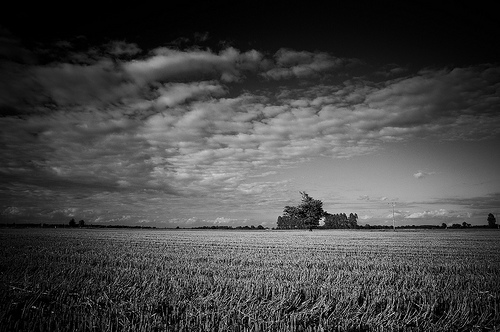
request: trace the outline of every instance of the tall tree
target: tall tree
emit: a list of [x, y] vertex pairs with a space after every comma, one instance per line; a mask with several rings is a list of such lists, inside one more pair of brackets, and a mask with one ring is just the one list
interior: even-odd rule
[[496, 220], [495, 216], [491, 213], [489, 213], [487, 218], [488, 224], [490, 228], [497, 228], [496, 221]]
[[353, 228], [354, 229], [358, 227], [357, 223], [358, 217], [357, 213], [350, 213], [348, 220], [349, 222], [349, 228]]
[[300, 192], [301, 196], [301, 203], [297, 206], [285, 206], [283, 213], [283, 217], [278, 218], [278, 228], [310, 228], [319, 225], [319, 220], [324, 216], [325, 212], [322, 207], [323, 204], [321, 200], [314, 199], [305, 192]]
[[304, 222], [306, 227], [319, 226], [319, 220], [324, 216], [325, 212], [323, 209], [323, 201], [314, 199], [305, 192], [300, 192], [302, 197], [302, 201], [299, 208], [304, 216]]

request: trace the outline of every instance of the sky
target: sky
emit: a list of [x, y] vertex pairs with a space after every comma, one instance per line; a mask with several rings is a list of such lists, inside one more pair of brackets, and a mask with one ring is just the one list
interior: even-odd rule
[[106, 9], [90, 5], [63, 9], [48, 5], [4, 11], [0, 21], [0, 223], [67, 223], [72, 218], [91, 224], [166, 227], [228, 226], [261, 225], [273, 228], [286, 205], [300, 204], [300, 190], [321, 201], [328, 213], [358, 213], [360, 225], [392, 225], [394, 215], [395, 225], [487, 224], [487, 213], [500, 214], [500, 50], [500, 24], [490, 1], [404, 3], [388, 1], [320, 3], [246, 2], [217, 1], [208, 3], [171, 4], [161, 7], [144, 5]]

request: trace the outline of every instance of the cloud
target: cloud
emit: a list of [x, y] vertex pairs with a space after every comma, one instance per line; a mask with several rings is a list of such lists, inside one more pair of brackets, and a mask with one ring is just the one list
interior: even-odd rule
[[453, 211], [449, 211], [445, 209], [441, 209], [437, 210], [420, 212], [414, 212], [404, 217], [407, 219], [414, 219], [431, 218], [435, 218], [452, 217], [455, 212]]
[[157, 92], [159, 96], [156, 100], [156, 106], [163, 107], [171, 107], [191, 99], [200, 99], [206, 96], [221, 96], [227, 93], [224, 87], [216, 82], [203, 82], [187, 83], [168, 83], [158, 88]]
[[430, 175], [432, 175], [436, 173], [434, 172], [428, 172], [420, 171], [420, 170], [413, 174], [413, 177], [417, 178], [415, 179], [421, 179]]
[[237, 221], [232, 219], [224, 217], [219, 217], [212, 221], [210, 221], [214, 224], [219, 225], [229, 224], [233, 221]]
[[262, 55], [255, 50], [242, 53], [233, 48], [228, 48], [216, 54], [210, 51], [195, 50], [191, 51], [181, 51], [165, 48], [160, 48], [153, 51], [152, 55], [146, 59], [131, 61], [124, 64], [124, 70], [128, 74], [135, 80], [140, 82], [165, 81], [177, 81], [213, 79], [218, 79], [225, 82], [233, 82], [242, 79], [243, 71], [258, 68]]
[[33, 72], [39, 85], [42, 87], [47, 97], [58, 105], [85, 105], [99, 103], [109, 103], [114, 102], [126, 97], [137, 93], [137, 88], [134, 84], [130, 84], [119, 69], [109, 60], [103, 60], [91, 65], [61, 64], [34, 68]]
[[[76, 63], [68, 62], [55, 62], [45, 65], [22, 66], [15, 64], [0, 65], [0, 87], [4, 87], [0, 93], [0, 107], [9, 107], [20, 112], [24, 110], [44, 109], [63, 106], [104, 107], [117, 104], [128, 105], [149, 100], [151, 96], [166, 94], [169, 86], [175, 83], [183, 83], [215, 79], [225, 82], [241, 81], [245, 73], [258, 70], [262, 62], [263, 55], [254, 50], [243, 53], [233, 48], [228, 48], [216, 54], [210, 51], [195, 50], [189, 51], [181, 51], [164, 48], [155, 49], [150, 55], [142, 59], [130, 59], [142, 52], [136, 45], [123, 42], [111, 42], [103, 46], [104, 51], [98, 55], [90, 55], [94, 59]], [[172, 100], [188, 98], [191, 93], [197, 94], [195, 90], [181, 92], [178, 84], [176, 93], [182, 96], [165, 96], [160, 99], [160, 104], [172, 105]], [[222, 87], [214, 82], [212, 93], [220, 95]], [[198, 82], [198, 92], [211, 88]], [[90, 50], [86, 53], [79, 53], [80, 60], [95, 52]]]
[[347, 62], [347, 60], [334, 57], [325, 52], [316, 52], [298, 51], [282, 48], [276, 52], [275, 56], [276, 66], [262, 74], [263, 77], [276, 80], [287, 79], [294, 77], [299, 78], [303, 78], [320, 75], [332, 70], [343, 67]]
[[482, 66], [445, 70], [423, 71], [414, 76], [391, 80], [378, 84], [357, 80], [346, 81], [341, 84], [329, 86], [325, 85], [308, 88], [290, 89], [282, 92], [279, 97], [281, 101], [299, 108], [313, 110], [325, 120], [325, 126], [331, 132], [343, 130], [347, 137], [359, 140], [366, 139], [371, 142], [379, 140], [385, 142], [402, 141], [418, 137], [427, 137], [444, 140], [477, 140], [490, 138], [500, 134], [499, 119], [492, 111], [500, 105], [500, 101], [495, 92], [499, 85], [500, 70], [496, 67], [486, 65]]
[[[405, 212], [400, 210], [395, 210], [394, 213], [394, 217], [395, 219], [401, 217], [401, 216], [405, 216]], [[388, 214], [384, 217], [392, 220], [393, 216], [393, 213], [392, 212]]]
[[[500, 69], [487, 65], [474, 67], [462, 68], [456, 68], [452, 70], [422, 71], [415, 76], [389, 81], [378, 89], [370, 91], [365, 100], [366, 106], [373, 110], [380, 110], [379, 114], [374, 113], [377, 123], [371, 122], [376, 127], [363, 126], [362, 128], [370, 129], [378, 127], [380, 131], [392, 136], [420, 136], [424, 134], [447, 139], [468, 139], [487, 138], [500, 132], [487, 122], [497, 123], [498, 118], [492, 114], [492, 110], [498, 105], [500, 101], [495, 91], [500, 85]], [[479, 92], [482, 102], [476, 103]]]
[[420, 171], [416, 172], [418, 173], [413, 174], [414, 177], [418, 179], [422, 178], [426, 176], [426, 174]]
[[487, 195], [481, 196], [461, 198], [456, 197], [440, 199], [437, 199], [430, 201], [419, 202], [422, 204], [443, 205], [456, 205], [468, 209], [488, 211], [494, 211], [499, 208], [500, 196], [500, 192], [492, 193]]
[[391, 198], [391, 199], [385, 196], [381, 196], [375, 197], [366, 195], [362, 195], [358, 197], [358, 200], [367, 201], [367, 202], [369, 201], [375, 203], [385, 202], [383, 203], [387, 205], [387, 201], [392, 201], [390, 202], [398, 201], [398, 198]]
[[0, 215], [8, 216], [11, 215], [21, 215], [22, 213], [21, 209], [17, 207], [13, 206], [9, 206], [5, 208], [0, 213]]
[[133, 43], [128, 43], [124, 41], [110, 41], [109, 43], [105, 45], [105, 47], [106, 53], [120, 58], [126, 57], [130, 57], [135, 56], [141, 53], [142, 51], [138, 46], [137, 44]]
[[[34, 55], [14, 42], [9, 42], [14, 51], [0, 67], [0, 106], [3, 110], [0, 158], [0, 178], [5, 185], [0, 191], [3, 206], [15, 206], [21, 211], [43, 210], [43, 216], [56, 216], [47, 212], [49, 204], [59, 204], [64, 208], [76, 208], [75, 213], [83, 213], [85, 205], [97, 206], [94, 212], [86, 212], [88, 217], [103, 221], [99, 213], [105, 213], [109, 220], [147, 220], [160, 222], [175, 211], [175, 218], [188, 221], [200, 214], [202, 219], [226, 224], [237, 219], [228, 214], [226, 219], [219, 219], [220, 211], [204, 217], [207, 207], [225, 207], [237, 204], [249, 209], [276, 207], [276, 201], [285, 201], [289, 195], [286, 181], [257, 181], [280, 170], [317, 157], [348, 158], [377, 152], [387, 142], [407, 141], [419, 136], [445, 140], [473, 140], [484, 139], [500, 134], [500, 119], [495, 111], [500, 105], [498, 94], [500, 69], [492, 65], [421, 71], [412, 75], [395, 66], [389, 68], [391, 79], [370, 81], [369, 77], [329, 80], [324, 74], [343, 70], [355, 60], [337, 58], [325, 52], [310, 52], [281, 49], [271, 58], [256, 50], [242, 51], [229, 47], [219, 52], [198, 49], [182, 50], [166, 48], [143, 51], [136, 44], [114, 41], [100, 47], [98, 51], [74, 52], [63, 59], [44, 64], [26, 60]], [[310, 80], [321, 76], [321, 84], [283, 85], [277, 89], [264, 90], [273, 80], [293, 78]], [[408, 219], [440, 216], [434, 211], [409, 214]], [[388, 198], [360, 196], [360, 200], [379, 202]], [[422, 178], [434, 173], [419, 170], [413, 177]], [[62, 43], [58, 48], [73, 49], [70, 43]]]

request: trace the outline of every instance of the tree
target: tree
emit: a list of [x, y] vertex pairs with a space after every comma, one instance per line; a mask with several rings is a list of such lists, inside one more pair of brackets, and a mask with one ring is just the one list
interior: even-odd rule
[[284, 217], [300, 219], [304, 218], [305, 216], [303, 212], [299, 207], [291, 206], [285, 206], [283, 213], [284, 213]]
[[350, 213], [348, 221], [349, 223], [349, 228], [353, 228], [354, 229], [358, 227], [357, 223], [358, 217], [357, 213]]
[[349, 217], [344, 213], [336, 214], [332, 214], [325, 212], [324, 217], [324, 223], [325, 221], [324, 228], [331, 229], [354, 229], [358, 228], [357, 219], [358, 221], [358, 215], [355, 213], [350, 213]]
[[79, 223], [79, 227], [84, 227], [85, 225], [85, 224], [84, 220], [80, 220]]
[[323, 201], [314, 199], [305, 192], [300, 192], [301, 196], [301, 204], [298, 206], [285, 206], [282, 217], [278, 217], [277, 225], [279, 229], [302, 228], [311, 228], [319, 225], [319, 220], [324, 216], [325, 212], [322, 207]]
[[319, 225], [319, 221], [325, 213], [323, 209], [323, 202], [320, 200], [316, 200], [311, 197], [305, 192], [299, 192], [302, 196], [302, 201], [298, 208], [302, 211], [305, 221], [304, 219], [305, 226], [310, 227]]
[[489, 213], [488, 216], [487, 220], [488, 222], [488, 226], [491, 228], [497, 228], [496, 221], [496, 220], [495, 216], [491, 213]]
[[447, 228], [447, 224], [446, 223], [442, 223], [441, 226], [441, 228], [446, 229]]
[[76, 222], [74, 218], [72, 218], [69, 223], [69, 226], [72, 227], [76, 227]]
[[286, 228], [286, 221], [282, 216], [278, 216], [277, 221], [277, 227], [278, 229], [282, 229]]

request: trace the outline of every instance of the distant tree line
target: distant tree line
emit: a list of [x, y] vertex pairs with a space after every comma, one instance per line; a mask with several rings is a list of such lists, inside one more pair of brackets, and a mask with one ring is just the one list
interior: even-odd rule
[[[301, 196], [301, 203], [297, 206], [284, 206], [283, 215], [278, 217], [277, 222], [277, 229], [310, 229], [314, 228], [337, 229], [355, 229], [359, 227], [357, 223], [358, 217], [356, 213], [350, 213], [348, 217], [345, 213], [335, 214], [330, 214], [323, 209], [323, 202], [320, 200], [314, 199], [305, 192], [300, 192]], [[319, 226], [320, 220], [324, 220], [324, 226]]]
[[[77, 228], [76, 225], [73, 227], [68, 224], [70, 223], [11, 223], [7, 224], [0, 224], [0, 228]], [[100, 225], [93, 224], [89, 225], [85, 224], [84, 228], [119, 228], [142, 229], [155, 229], [158, 227], [150, 226], [143, 226], [133, 225], [135, 226], [127, 225], [114, 225], [98, 224]]]
[[[232, 230], [230, 229], [241, 230], [263, 230], [268, 229], [261, 225], [256, 226], [252, 225], [248, 226], [249, 225], [241, 226], [236, 226], [236, 227], [225, 225], [213, 225], [211, 226], [204, 226], [192, 227], [192, 229], [227, 229]], [[178, 230], [181, 227], [177, 227]]]
[[[285, 211], [284, 216], [278, 216], [277, 229], [297, 229], [312, 228], [335, 229], [393, 229], [392, 225], [357, 225], [358, 216], [354, 213], [350, 213], [348, 217], [345, 213], [335, 214], [330, 214], [322, 209], [322, 202], [313, 199], [305, 193], [301, 192], [302, 196], [302, 204], [297, 207], [285, 207]], [[108, 225], [104, 224], [94, 225], [87, 225], [82, 219], [78, 223], [72, 218], [69, 223], [61, 224], [39, 223], [16, 223], [4, 224], [0, 223], [0, 228], [68, 228], [84, 227], [89, 228], [120, 228], [143, 229], [155, 229], [158, 227], [150, 226]], [[445, 223], [438, 225], [404, 225], [396, 226], [396, 229], [464, 229], [473, 228], [478, 229], [491, 228], [495, 229], [499, 228], [494, 215], [489, 213], [487, 219], [488, 225], [472, 225], [466, 222], [456, 223], [449, 226]], [[238, 226], [214, 225], [210, 226], [192, 227], [195, 229], [264, 230], [269, 228], [260, 225], [256, 226], [252, 225]], [[319, 220], [324, 219], [324, 225], [319, 227]], [[307, 213], [308, 206], [314, 207]]]

